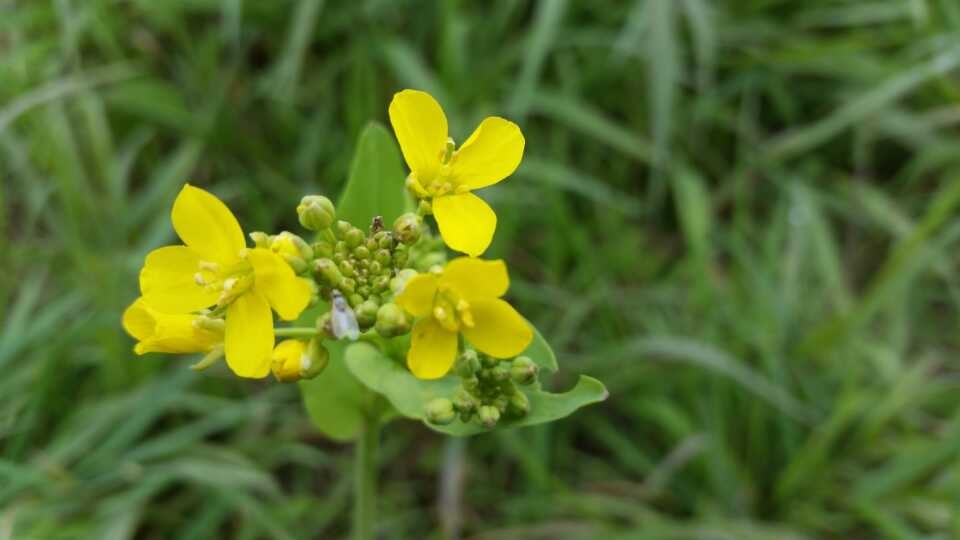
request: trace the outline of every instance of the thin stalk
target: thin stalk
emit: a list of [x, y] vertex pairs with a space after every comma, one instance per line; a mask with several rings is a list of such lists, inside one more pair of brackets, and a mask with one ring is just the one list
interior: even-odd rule
[[310, 338], [314, 337], [318, 334], [318, 330], [314, 327], [285, 327], [283, 328], [275, 328], [274, 332], [277, 337]]
[[355, 467], [354, 472], [355, 486], [353, 516], [353, 534], [354, 540], [372, 540], [374, 536], [374, 530], [376, 507], [377, 473], [377, 457], [379, 448], [380, 422], [372, 415], [365, 419], [364, 426], [355, 446]]

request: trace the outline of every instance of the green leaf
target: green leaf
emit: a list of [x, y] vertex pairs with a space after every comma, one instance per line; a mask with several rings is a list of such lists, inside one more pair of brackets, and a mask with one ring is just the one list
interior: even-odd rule
[[330, 355], [330, 363], [320, 375], [311, 380], [306, 380], [299, 383], [307, 411], [314, 425], [323, 433], [333, 439], [340, 441], [349, 441], [355, 439], [361, 429], [368, 399], [366, 390], [347, 369], [344, 363], [344, 351], [347, 347], [344, 341], [325, 342]]
[[[366, 343], [354, 343], [346, 349], [344, 360], [351, 373], [371, 390], [383, 394], [400, 414], [409, 418], [419, 419], [432, 429], [455, 436], [465, 436], [489, 431], [474, 421], [465, 424], [458, 420], [446, 426], [437, 426], [425, 421], [425, 405], [431, 400], [438, 397], [451, 397], [459, 384], [459, 379], [450, 376], [436, 380], [421, 380], [416, 378], [399, 362], [383, 354], [373, 345]], [[498, 427], [514, 427], [540, 424], [560, 419], [567, 416], [582, 407], [606, 399], [608, 393], [603, 384], [592, 378], [582, 375], [574, 388], [564, 393], [557, 394], [546, 392], [536, 386], [521, 388], [530, 400], [530, 413], [521, 418], [506, 418], [499, 421]]]
[[528, 357], [542, 369], [549, 373], [554, 373], [559, 369], [555, 355], [551, 347], [534, 326], [534, 336], [529, 346], [520, 354]]
[[359, 137], [348, 180], [337, 206], [338, 218], [345, 220], [360, 228], [366, 228], [375, 216], [382, 216], [386, 225], [390, 226], [397, 217], [412, 207], [405, 186], [405, 171], [398, 148], [390, 132], [379, 123], [371, 122], [365, 128]]

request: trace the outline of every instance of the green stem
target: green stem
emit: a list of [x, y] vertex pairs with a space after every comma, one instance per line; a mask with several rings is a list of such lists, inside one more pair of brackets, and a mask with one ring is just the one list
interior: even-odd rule
[[311, 338], [318, 335], [318, 329], [311, 327], [287, 327], [283, 328], [275, 328], [274, 332], [277, 337]]
[[374, 536], [374, 530], [376, 506], [377, 472], [377, 456], [379, 447], [380, 421], [371, 415], [365, 418], [361, 434], [355, 446], [355, 484], [353, 522], [353, 534], [354, 540], [372, 540]]

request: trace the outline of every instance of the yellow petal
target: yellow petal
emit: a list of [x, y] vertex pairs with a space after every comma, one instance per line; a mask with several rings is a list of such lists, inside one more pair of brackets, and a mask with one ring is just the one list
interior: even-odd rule
[[233, 372], [241, 377], [256, 378], [265, 377], [270, 371], [271, 358], [274, 342], [273, 321], [269, 303], [264, 297], [256, 292], [252, 291], [240, 296], [229, 305], [226, 318], [225, 347], [226, 362]]
[[461, 194], [437, 197], [432, 200], [432, 207], [442, 238], [451, 249], [462, 252], [474, 257], [483, 253], [490, 244], [496, 227], [497, 219], [494, 212], [485, 201], [470, 192]]
[[300, 379], [303, 368], [303, 358], [307, 349], [307, 343], [303, 340], [289, 339], [280, 342], [273, 350], [271, 362], [271, 369], [275, 377], [282, 382], [292, 382]]
[[428, 317], [419, 320], [413, 327], [411, 345], [407, 355], [407, 363], [410, 370], [415, 376], [421, 379], [435, 379], [444, 376], [451, 368], [455, 360], [458, 344], [458, 338], [456, 333], [447, 331], [432, 319]]
[[159, 311], [169, 313], [187, 313], [208, 307], [216, 303], [219, 295], [216, 291], [209, 291], [196, 283], [195, 278], [200, 260], [194, 251], [185, 246], [168, 246], [154, 250], [147, 255], [144, 266], [140, 274], [140, 283], [141, 293], [151, 307]]
[[461, 330], [466, 338], [480, 351], [495, 358], [509, 358], [517, 355], [526, 349], [533, 337], [533, 332], [528, 322], [511, 306], [506, 302], [500, 299], [475, 301], [470, 305], [474, 323], [473, 329], [462, 326]]
[[389, 106], [389, 117], [408, 167], [423, 184], [433, 180], [439, 170], [446, 147], [448, 136], [447, 120], [441, 107], [432, 96], [425, 92], [407, 89], [395, 94]]
[[505, 294], [509, 286], [509, 280], [506, 265], [502, 260], [489, 261], [470, 257], [460, 257], [449, 262], [444, 269], [440, 280], [441, 284], [449, 285], [464, 299], [468, 301], [479, 299], [490, 299], [497, 298]]
[[183, 242], [192, 249], [204, 260], [221, 263], [235, 262], [239, 257], [239, 253], [245, 246], [245, 240], [241, 229], [236, 219], [224, 203], [208, 192], [187, 184], [183, 188], [174, 203], [172, 211], [172, 220], [174, 228]]
[[398, 305], [412, 315], [418, 317], [428, 315], [432, 310], [434, 298], [437, 288], [438, 279], [436, 275], [429, 273], [419, 274], [408, 280], [400, 294], [396, 296], [395, 301]]
[[137, 354], [143, 354], [148, 352], [179, 353], [188, 353], [208, 351], [224, 340], [222, 334], [195, 327], [193, 323], [197, 316], [189, 314], [166, 314], [155, 311], [142, 298], [138, 298], [123, 314], [123, 326], [128, 333], [139, 341], [134, 349]]
[[312, 294], [312, 290], [309, 284], [305, 279], [297, 277], [292, 269], [283, 258], [269, 250], [261, 248], [247, 250], [246, 257], [253, 267], [255, 276], [254, 287], [256, 291], [263, 295], [282, 319], [287, 320], [296, 319], [308, 304]]
[[457, 184], [477, 189], [497, 183], [512, 174], [520, 164], [524, 152], [525, 140], [518, 126], [512, 122], [499, 117], [489, 117], [484, 119], [474, 132], [457, 151], [451, 163], [453, 180]]

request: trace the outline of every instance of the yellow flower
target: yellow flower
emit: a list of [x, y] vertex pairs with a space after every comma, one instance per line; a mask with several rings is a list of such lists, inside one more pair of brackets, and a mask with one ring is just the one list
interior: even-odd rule
[[122, 322], [126, 331], [139, 341], [134, 348], [134, 352], [141, 355], [150, 352], [181, 353], [207, 352], [223, 342], [223, 330], [217, 328], [215, 323], [204, 325], [200, 324], [205, 316], [192, 314], [169, 314], [159, 312], [149, 306], [141, 296], [124, 311]]
[[462, 334], [479, 351], [496, 358], [510, 358], [524, 351], [532, 339], [532, 328], [515, 309], [500, 298], [509, 288], [509, 280], [505, 264], [502, 260], [486, 261], [462, 256], [450, 262], [440, 274], [420, 274], [409, 280], [395, 302], [416, 317], [422, 317], [413, 327], [411, 345], [407, 357], [408, 368], [420, 379], [434, 379], [444, 376], [453, 365], [458, 349], [458, 332]]
[[525, 141], [518, 125], [499, 117], [486, 117], [459, 149], [454, 150], [453, 141], [448, 138], [447, 120], [442, 109], [433, 97], [423, 91], [403, 90], [395, 95], [389, 107], [389, 116], [406, 162], [411, 172], [407, 180], [408, 186], [420, 198], [429, 199], [442, 237], [449, 247], [475, 257], [484, 252], [492, 240], [497, 219], [492, 209], [471, 191], [495, 184], [513, 173], [522, 159]]
[[292, 320], [299, 316], [310, 300], [311, 290], [308, 281], [297, 277], [289, 265], [277, 254], [265, 248], [247, 248], [242, 231], [236, 219], [227, 207], [213, 195], [201, 189], [186, 184], [174, 203], [171, 216], [174, 228], [184, 245], [162, 247], [148, 254], [140, 278], [141, 292], [146, 302], [156, 311], [169, 314], [184, 314], [215, 306], [217, 311], [225, 310], [226, 324], [224, 342], [227, 365], [240, 377], [262, 378], [269, 373], [274, 340], [272, 309], [284, 320]]

